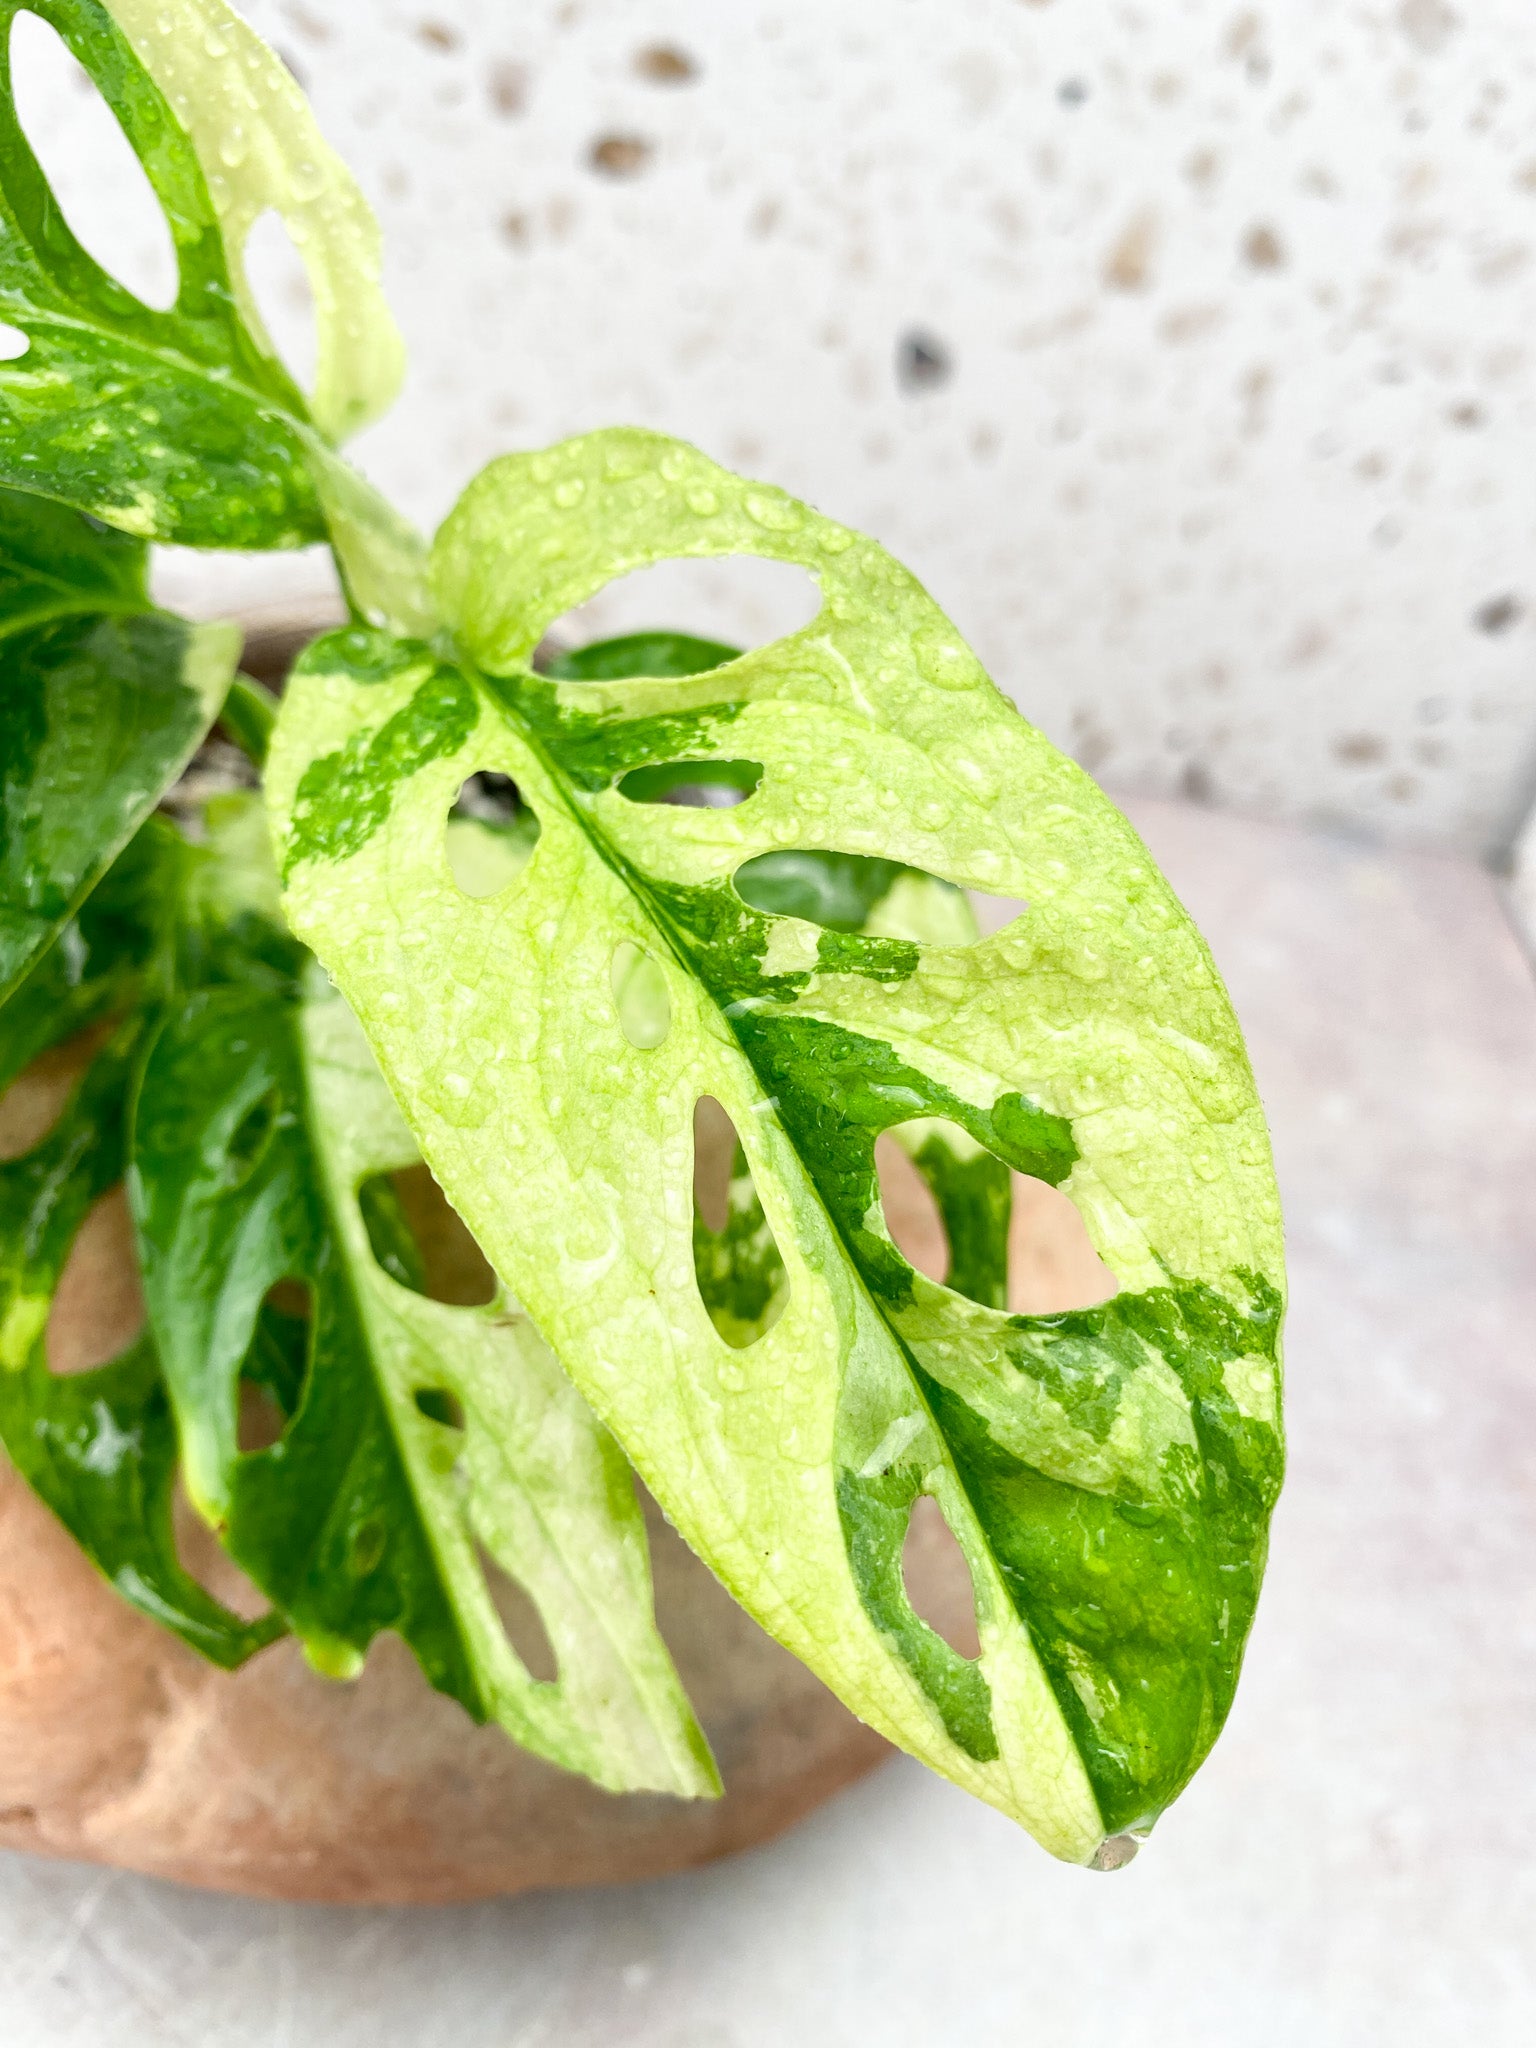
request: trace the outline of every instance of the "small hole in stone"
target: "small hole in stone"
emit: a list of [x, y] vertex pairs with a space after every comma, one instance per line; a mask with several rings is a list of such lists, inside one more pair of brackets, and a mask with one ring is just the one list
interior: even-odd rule
[[445, 824], [445, 853], [454, 882], [464, 895], [480, 901], [496, 896], [521, 873], [540, 837], [538, 814], [525, 802], [512, 779], [500, 771], [482, 770], [468, 777], [460, 788]]
[[613, 953], [610, 970], [610, 982], [620, 1026], [629, 1042], [638, 1049], [651, 1050], [661, 1045], [670, 1031], [671, 1003], [665, 974], [656, 958], [629, 940], [621, 941]]
[[619, 780], [619, 792], [631, 802], [707, 808], [728, 808], [741, 804], [757, 790], [763, 774], [762, 763], [740, 760], [688, 760], [654, 764], [632, 770]]
[[921, 393], [939, 389], [949, 382], [953, 373], [952, 355], [946, 344], [929, 332], [913, 330], [900, 337], [896, 349], [896, 375], [899, 388], [906, 393]]
[[972, 1579], [962, 1548], [936, 1500], [925, 1493], [914, 1500], [903, 1545], [901, 1564], [903, 1584], [914, 1613], [961, 1657], [971, 1662], [981, 1654]]
[[509, 1643], [532, 1680], [548, 1685], [559, 1681], [559, 1662], [538, 1606], [524, 1586], [498, 1563], [483, 1544], [477, 1544], [477, 1555], [493, 1603]]
[[636, 177], [646, 169], [654, 154], [654, 144], [644, 137], [632, 134], [608, 134], [595, 139], [589, 147], [588, 158], [589, 167], [599, 174], [617, 180]]
[[1478, 630], [1491, 636], [1503, 634], [1516, 624], [1521, 617], [1523, 608], [1518, 597], [1508, 593], [1486, 600], [1473, 614], [1473, 623]]
[[390, 1173], [375, 1175], [364, 1181], [358, 1191], [359, 1207], [375, 1258], [389, 1276], [414, 1292], [451, 1306], [482, 1307], [492, 1303], [498, 1291], [497, 1277], [466, 1226], [448, 1202], [424, 1163]]
[[529, 76], [526, 66], [508, 59], [499, 59], [492, 63], [487, 76], [487, 88], [493, 110], [501, 119], [514, 119], [526, 112], [529, 88]]
[[466, 1426], [465, 1412], [461, 1401], [452, 1391], [445, 1388], [432, 1387], [416, 1389], [413, 1395], [414, 1406], [427, 1419], [447, 1428], [462, 1432]]
[[639, 76], [651, 83], [667, 86], [687, 84], [698, 78], [700, 68], [697, 62], [686, 50], [672, 44], [653, 44], [639, 50], [633, 60], [633, 68]]
[[701, 1097], [695, 1107], [694, 1219], [693, 1244], [696, 1276], [702, 1300], [719, 1335], [734, 1348], [743, 1349], [765, 1336], [783, 1313], [788, 1297], [788, 1282], [779, 1249], [765, 1215], [732, 1119], [715, 1097]]

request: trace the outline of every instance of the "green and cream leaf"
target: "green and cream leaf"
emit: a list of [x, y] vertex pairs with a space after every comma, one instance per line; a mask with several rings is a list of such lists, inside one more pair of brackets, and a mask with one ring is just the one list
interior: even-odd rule
[[[283, 548], [334, 537], [344, 577], [365, 587], [364, 609], [399, 625], [411, 618], [386, 600], [404, 563], [419, 587], [420, 542], [333, 449], [390, 405], [403, 373], [403, 345], [381, 292], [379, 229], [352, 177], [328, 146], [288, 68], [221, 0], [25, 0], [60, 33], [117, 117], [163, 208], [179, 267], [176, 300], [166, 311], [148, 307], [96, 263], [71, 234], [17, 118], [9, 86], [9, 34], [23, 0], [0, 1], [0, 316], [27, 336], [25, 353], [0, 365], [0, 480], [64, 501], [134, 535], [201, 546]], [[317, 363], [313, 393], [303, 394], [275, 352], [246, 279], [245, 248], [255, 223], [270, 211], [285, 223], [309, 274], [315, 309]]]
[[[292, 920], [348, 994], [436, 1177], [680, 1530], [752, 1613], [879, 1729], [1024, 1823], [1059, 1856], [1090, 1861], [1107, 1834], [1145, 1827], [1189, 1777], [1224, 1719], [1251, 1617], [1281, 1465], [1277, 1387], [1282, 1245], [1266, 1132], [1235, 1023], [1204, 946], [1123, 817], [998, 694], [938, 607], [878, 546], [662, 437], [620, 430], [494, 464], [466, 493], [434, 549], [437, 600], [457, 639], [456, 659], [353, 632], [311, 648], [284, 699], [268, 775]], [[884, 1229], [872, 1153], [877, 1132], [926, 1117], [956, 1124], [997, 1163], [1062, 1187], [1120, 1287], [1101, 1309], [1023, 1318], [922, 1279]], [[799, 562], [821, 582], [822, 610], [801, 633], [699, 675], [539, 678], [527, 664], [548, 625], [615, 577], [664, 557], [739, 552]], [[701, 1095], [716, 1097], [733, 1121], [788, 1283], [784, 1311], [754, 1343], [726, 1341], [701, 1297], [693, 1249], [692, 1114]], [[748, 863], [798, 850], [878, 863], [1028, 903], [1013, 925], [974, 944], [957, 924], [916, 938], [861, 929], [895, 885], [835, 924], [752, 903], [735, 878]], [[466, 897], [448, 869], [443, 825], [462, 780], [480, 769], [510, 775], [541, 826], [533, 856], [497, 895]], [[899, 1576], [907, 1516], [920, 1493], [935, 1495], [970, 1564], [982, 1649], [972, 1663], [917, 1620]], [[747, 800], [717, 811], [630, 800], [618, 786], [632, 770], [715, 759], [762, 766]], [[664, 980], [671, 1024], [660, 1043], [631, 1043], [614, 998], [618, 949], [645, 955]]]

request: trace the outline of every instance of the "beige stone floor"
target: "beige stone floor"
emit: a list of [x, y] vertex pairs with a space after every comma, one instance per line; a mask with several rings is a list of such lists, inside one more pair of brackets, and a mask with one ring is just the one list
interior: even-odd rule
[[1101, 1877], [1054, 1866], [998, 1817], [899, 1761], [771, 1847], [714, 1869], [630, 1890], [418, 1913], [254, 1906], [91, 1869], [0, 1859], [0, 2039], [10, 2048], [256, 2048], [405, 2048], [770, 2048], [947, 2048], [1368, 2048], [1514, 2048], [1536, 2039], [1536, 985], [1481, 871], [1157, 804], [1134, 815], [1209, 934], [1245, 1024], [1272, 1120], [1289, 1219], [1293, 1302], [1289, 1331], [1291, 1471], [1249, 1667], [1227, 1732], [1203, 1774], [1130, 1869]]

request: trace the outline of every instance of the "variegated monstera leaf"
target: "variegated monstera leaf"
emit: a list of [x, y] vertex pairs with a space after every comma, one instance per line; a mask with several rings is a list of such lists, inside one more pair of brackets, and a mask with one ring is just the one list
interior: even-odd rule
[[[1264, 1122], [1235, 1021], [1204, 945], [1130, 827], [1085, 775], [1020, 718], [916, 580], [871, 542], [659, 435], [614, 430], [490, 465], [438, 535], [432, 567], [444, 631], [429, 645], [358, 627], [317, 642], [299, 665], [279, 721], [268, 777], [289, 917], [349, 998], [436, 1178], [679, 1529], [749, 1611], [875, 1727], [1075, 1861], [1115, 1861], [1184, 1784], [1222, 1726], [1254, 1607], [1282, 1460], [1278, 1381], [1282, 1235]], [[964, 1293], [915, 1272], [886, 1231], [873, 1153], [878, 1133], [952, 1130], [951, 1157], [1048, 1181], [1074, 1202], [1118, 1288], [1100, 1307], [1046, 1316], [1008, 1313], [978, 1252]], [[530, 657], [549, 624], [617, 576], [663, 558], [734, 553], [801, 563], [821, 585], [820, 612], [801, 632], [689, 678], [562, 679], [534, 673]], [[737, 1215], [738, 1314], [721, 1314], [721, 1273], [696, 1255], [692, 1186], [695, 1107], [708, 1096], [733, 1120], [762, 1212]], [[981, 1653], [968, 1659], [919, 1619], [904, 1590], [900, 1553], [914, 1501], [935, 1498], [970, 1566]], [[529, 820], [516, 854], [469, 877], [445, 822], [466, 777], [483, 770], [513, 778]], [[909, 887], [903, 912], [853, 929], [783, 882], [802, 849]], [[921, 918], [922, 877], [1024, 902], [1006, 928], [968, 945], [964, 919]], [[708, 782], [712, 771], [751, 793], [721, 809], [636, 801], [635, 769]]]

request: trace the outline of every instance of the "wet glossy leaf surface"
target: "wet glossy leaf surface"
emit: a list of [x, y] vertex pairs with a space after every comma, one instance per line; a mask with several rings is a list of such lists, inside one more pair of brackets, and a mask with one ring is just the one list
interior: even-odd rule
[[[436, 543], [435, 589], [460, 644], [458, 661], [356, 633], [311, 648], [289, 690], [271, 756], [291, 915], [357, 1008], [435, 1173], [679, 1527], [750, 1610], [880, 1728], [1026, 1824], [1057, 1854], [1088, 1861], [1106, 1836], [1149, 1823], [1188, 1778], [1225, 1717], [1251, 1616], [1279, 1474], [1280, 1227], [1262, 1118], [1234, 1022], [1206, 951], [1124, 820], [1000, 698], [943, 614], [877, 546], [661, 437], [614, 431], [495, 464], [471, 487]], [[825, 602], [804, 631], [736, 660], [681, 660], [626, 677], [613, 647], [540, 677], [527, 664], [546, 627], [615, 578], [664, 555], [775, 554], [813, 569]], [[685, 1201], [694, 1104], [706, 1093], [725, 1106], [783, 1272], [784, 1312], [746, 1345], [718, 1325], [723, 1289]], [[1000, 1295], [997, 1176], [1012, 1169], [1066, 1191], [1120, 1289], [1103, 1307], [1056, 1316], [1009, 1316]], [[436, 821], [469, 766], [510, 776], [542, 824], [527, 866], [489, 903], [449, 892]], [[939, 1118], [975, 1150], [924, 1161], [956, 1242], [951, 1288], [915, 1273], [884, 1230], [873, 1150], [879, 1132]], [[982, 1656], [965, 1661], [909, 1611], [898, 1562], [913, 1499], [934, 1494], [973, 1572]], [[631, 801], [620, 780], [658, 763], [760, 763], [761, 782], [729, 808]], [[665, 1039], [637, 1045], [614, 1004], [610, 965], [621, 943], [663, 964], [671, 1018]], [[1006, 930], [978, 941], [963, 889], [1029, 904]]]

